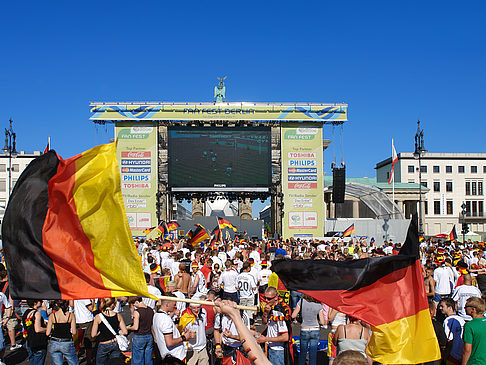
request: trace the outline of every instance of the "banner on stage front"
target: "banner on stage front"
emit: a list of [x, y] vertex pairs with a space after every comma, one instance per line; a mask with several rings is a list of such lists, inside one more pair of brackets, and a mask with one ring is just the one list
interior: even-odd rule
[[156, 216], [156, 197], [158, 181], [157, 128], [156, 123], [152, 122], [144, 122], [135, 124], [128, 122], [121, 122], [116, 124], [115, 133], [117, 140], [117, 156], [120, 168], [122, 193], [125, 206], [130, 227], [134, 236], [145, 235], [143, 231], [158, 224]]
[[323, 163], [322, 126], [310, 123], [291, 123], [282, 125], [281, 131], [282, 153], [282, 186], [284, 205], [283, 237], [288, 238], [293, 236], [320, 237], [324, 236], [323, 187]]

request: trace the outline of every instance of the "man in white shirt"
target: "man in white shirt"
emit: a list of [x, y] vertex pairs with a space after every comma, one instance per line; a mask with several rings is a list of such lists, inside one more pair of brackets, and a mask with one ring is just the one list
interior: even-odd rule
[[236, 281], [238, 274], [233, 265], [232, 260], [227, 260], [225, 266], [226, 264], [226, 269], [221, 275], [218, 281], [218, 285], [222, 286], [223, 290], [223, 299], [230, 299], [238, 304], [237, 285]]
[[[170, 281], [166, 284], [167, 288], [167, 292], [178, 298], [185, 299], [185, 295], [177, 289], [177, 283], [174, 281]], [[179, 319], [182, 313], [186, 308], [186, 303], [181, 301], [177, 301], [176, 304], [176, 309], [174, 312], [172, 317], [175, 322]]]
[[[207, 324], [207, 318], [206, 309], [201, 308], [201, 304], [191, 303], [188, 310], [181, 317], [179, 323], [180, 327], [182, 325], [184, 330], [195, 332], [196, 336], [188, 341], [187, 365], [205, 365], [209, 363], [209, 359], [206, 347], [207, 343], [205, 327]], [[196, 317], [187, 324], [186, 316]]]
[[470, 274], [466, 274], [463, 276], [464, 280], [464, 284], [459, 286], [455, 288], [451, 298], [457, 303], [457, 314], [461, 317], [468, 321], [472, 319], [471, 317], [466, 314], [465, 307], [466, 302], [468, 298], [472, 297], [476, 297], [481, 298], [482, 294], [480, 290], [476, 287], [472, 285], [472, 279]]
[[[149, 284], [150, 280], [151, 279], [150, 274], [144, 273], [145, 278], [147, 285], [148, 292], [153, 295], [157, 297], [159, 297], [162, 295], [160, 291], [157, 287], [154, 286]], [[143, 303], [152, 309], [155, 310], [156, 300], [155, 300], [151, 298], [145, 297], [141, 299]]]
[[170, 355], [184, 362], [186, 355], [186, 348], [184, 342], [195, 337], [195, 332], [190, 331], [184, 332], [181, 334], [172, 320], [172, 316], [176, 308], [176, 302], [171, 300], [163, 299], [162, 298], [159, 312], [155, 313], [153, 319], [153, 331], [159, 351], [162, 359]]
[[203, 295], [207, 294], [208, 291], [206, 278], [205, 277], [202, 271], [201, 271], [197, 262], [192, 262], [194, 263], [190, 266], [193, 272], [193, 274], [191, 278], [191, 287], [189, 293], [189, 295], [196, 297], [199, 297]]
[[264, 292], [268, 286], [268, 284], [269, 278], [272, 273], [272, 272], [268, 267], [268, 263], [267, 261], [263, 261], [262, 260], [261, 265], [262, 268], [258, 274], [257, 284], [261, 293], [265, 293]]
[[[249, 261], [245, 261], [243, 265], [242, 271], [237, 277], [237, 284], [239, 295], [240, 305], [247, 306], [254, 306], [256, 290], [257, 290], [257, 284], [254, 277], [250, 273], [251, 265]], [[246, 312], [251, 322], [253, 318], [253, 311], [246, 310]]]
[[453, 271], [450, 267], [446, 265], [448, 259], [450, 263], [450, 258], [446, 258], [446, 262], [439, 267], [435, 269], [433, 277], [436, 283], [435, 292], [436, 294], [435, 301], [439, 302], [441, 298], [446, 297], [451, 295], [452, 289], [454, 285], [455, 280]]

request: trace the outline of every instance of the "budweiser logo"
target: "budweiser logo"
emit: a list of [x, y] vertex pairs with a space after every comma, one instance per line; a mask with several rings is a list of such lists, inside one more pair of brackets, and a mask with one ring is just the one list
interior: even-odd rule
[[144, 158], [151, 157], [151, 152], [149, 151], [140, 151], [136, 152], [122, 151], [121, 153], [121, 157], [126, 158]]
[[297, 182], [299, 183], [288, 183], [288, 188], [291, 189], [316, 189], [317, 187], [317, 183], [301, 182]]

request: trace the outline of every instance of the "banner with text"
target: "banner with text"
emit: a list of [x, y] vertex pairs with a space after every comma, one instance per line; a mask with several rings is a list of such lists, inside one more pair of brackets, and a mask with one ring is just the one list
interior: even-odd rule
[[324, 233], [323, 194], [323, 162], [322, 125], [299, 123], [282, 124], [281, 131], [282, 153], [282, 189], [284, 196], [283, 238], [288, 238], [293, 236], [302, 238], [323, 237]]
[[118, 122], [115, 128], [115, 134], [118, 141], [117, 148], [117, 156], [120, 168], [121, 176], [121, 188], [124, 202], [130, 227], [134, 236], [144, 235], [144, 230], [158, 224], [156, 216], [156, 198], [158, 177], [157, 148], [157, 128], [156, 123], [146, 122], [136, 124], [127, 122]]

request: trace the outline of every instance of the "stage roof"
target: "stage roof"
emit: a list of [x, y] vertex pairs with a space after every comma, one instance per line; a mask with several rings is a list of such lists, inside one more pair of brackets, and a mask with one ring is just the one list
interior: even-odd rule
[[347, 104], [301, 103], [259, 103], [247, 102], [231, 103], [227, 102], [219, 103], [186, 103], [164, 102], [91, 102], [90, 107], [90, 120], [110, 122], [123, 121], [194, 121], [198, 120], [219, 121], [276, 121], [287, 122], [294, 121], [301, 122], [305, 121], [329, 124], [341, 124], [347, 121]]

